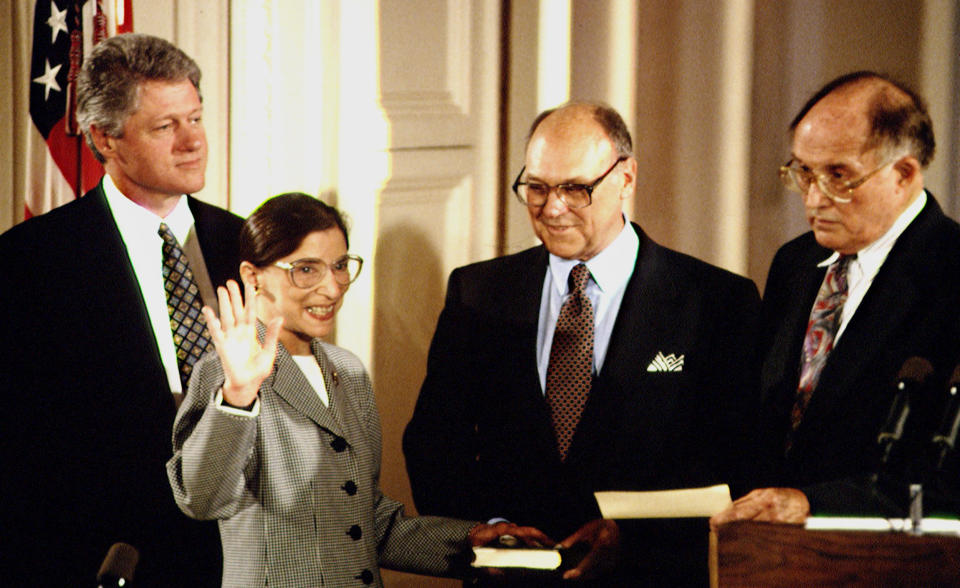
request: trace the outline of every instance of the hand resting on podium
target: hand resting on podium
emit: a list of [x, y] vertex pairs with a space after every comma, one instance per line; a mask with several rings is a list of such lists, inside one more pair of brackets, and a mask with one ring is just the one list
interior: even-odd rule
[[802, 491], [792, 488], [760, 488], [752, 491], [735, 501], [728, 507], [710, 518], [710, 527], [712, 531], [716, 531], [720, 525], [734, 521], [747, 520], [793, 524], [801, 524], [805, 522], [810, 513], [810, 505], [806, 495]]

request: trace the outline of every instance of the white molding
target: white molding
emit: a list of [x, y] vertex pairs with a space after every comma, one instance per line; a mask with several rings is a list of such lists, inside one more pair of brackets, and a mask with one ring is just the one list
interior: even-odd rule
[[[382, 0], [380, 8], [386, 12], [381, 18], [388, 19], [399, 10], [420, 15], [432, 15], [443, 12], [446, 18], [431, 20], [428, 16], [404, 19], [394, 18], [390, 24], [395, 30], [382, 38], [385, 44], [381, 49], [381, 68], [396, 68], [382, 73], [381, 83], [396, 85], [380, 87], [380, 103], [391, 125], [390, 148], [399, 149], [472, 144], [474, 132], [471, 108], [471, 89], [475, 81], [472, 77], [471, 63], [474, 58], [471, 25], [474, 3], [468, 0]], [[431, 59], [435, 61], [415, 63], [416, 69], [409, 68], [407, 59], [396, 59], [397, 53], [411, 48], [410, 44], [419, 33], [422, 46], [409, 59]], [[429, 78], [435, 72], [439, 72], [439, 79]]]

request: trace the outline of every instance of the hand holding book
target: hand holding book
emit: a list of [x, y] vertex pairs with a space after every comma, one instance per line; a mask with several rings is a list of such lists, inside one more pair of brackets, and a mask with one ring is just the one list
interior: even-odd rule
[[481, 523], [476, 524], [469, 532], [468, 540], [472, 546], [482, 546], [501, 542], [501, 538], [507, 538], [515, 544], [522, 544], [536, 547], [553, 546], [554, 542], [545, 534], [537, 528], [517, 525], [506, 521], [502, 521], [493, 524]]
[[589, 521], [567, 538], [556, 544], [548, 538], [538, 539], [529, 534], [521, 538], [502, 528], [500, 534], [492, 533], [489, 537], [513, 536], [517, 541], [514, 547], [496, 546], [474, 543], [475, 560], [472, 565], [479, 568], [503, 569], [518, 568], [529, 570], [550, 570], [552, 574], [561, 571], [564, 579], [589, 579], [614, 566], [620, 551], [619, 527], [614, 519], [708, 517], [722, 510], [731, 503], [729, 488], [724, 484], [703, 488], [689, 488], [662, 491], [628, 492], [617, 491], [597, 492], [595, 496], [605, 518]]
[[564, 579], [587, 579], [595, 576], [614, 565], [619, 551], [619, 529], [615, 521], [607, 519], [598, 519], [589, 522], [561, 542], [555, 544], [548, 538], [543, 542], [515, 542], [513, 546], [505, 546], [513, 541], [499, 541], [499, 546], [474, 546], [474, 557], [473, 567], [497, 570], [519, 568], [528, 572], [537, 570], [562, 573]]

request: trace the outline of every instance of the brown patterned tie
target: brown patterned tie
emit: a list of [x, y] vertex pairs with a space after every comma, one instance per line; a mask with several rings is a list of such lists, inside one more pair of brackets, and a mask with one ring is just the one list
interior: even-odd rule
[[791, 428], [786, 447], [788, 452], [792, 445], [793, 433], [798, 429], [834, 343], [839, 326], [843, 307], [848, 294], [847, 273], [850, 263], [857, 255], [846, 255], [841, 257], [829, 266], [810, 314], [802, 352], [799, 383], [796, 398], [791, 414]]
[[568, 278], [569, 296], [562, 306], [558, 318], [550, 353], [546, 379], [546, 397], [561, 459], [565, 460], [574, 434], [590, 392], [592, 373], [594, 338], [594, 315], [591, 303], [584, 290], [591, 275], [586, 265], [581, 263], [574, 267]]
[[184, 393], [187, 389], [187, 385], [193, 366], [202, 355], [213, 347], [201, 310], [203, 303], [187, 259], [173, 233], [165, 223], [161, 223], [158, 232], [163, 240], [163, 270], [164, 286], [167, 296], [170, 325], [175, 345], [180, 376]]

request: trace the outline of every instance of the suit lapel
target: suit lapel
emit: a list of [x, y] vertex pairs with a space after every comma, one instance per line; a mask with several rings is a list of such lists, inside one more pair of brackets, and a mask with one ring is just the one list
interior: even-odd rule
[[96, 333], [94, 340], [116, 342], [123, 341], [123, 349], [117, 344], [104, 344], [103, 352], [116, 357], [125, 357], [128, 366], [140, 364], [143, 382], [156, 382], [155, 388], [164, 406], [174, 411], [174, 406], [143, 296], [126, 248], [106, 198], [101, 179], [100, 183], [84, 195], [77, 204], [84, 209], [77, 216], [83, 221], [77, 225], [80, 234], [73, 244], [79, 257], [87, 261], [77, 264], [85, 274], [81, 282], [89, 290], [73, 292], [81, 299], [96, 300], [99, 304], [110, 300], [115, 314], [110, 322], [101, 323], [93, 319], [90, 329], [97, 332], [107, 324], [122, 325], [122, 332]]
[[242, 284], [239, 277], [239, 257], [237, 251], [237, 240], [243, 220], [234, 215], [205, 203], [191, 196], [187, 196], [188, 205], [194, 218], [194, 226], [210, 279], [214, 288], [224, 284], [230, 278]]
[[660, 350], [666, 353], [685, 353], [684, 349], [668, 349], [661, 346], [675, 340], [680, 329], [679, 322], [684, 318], [677, 308], [679, 286], [673, 268], [663, 257], [663, 249], [647, 237], [637, 225], [633, 226], [640, 240], [637, 260], [623, 297], [613, 329], [600, 375], [596, 379], [572, 444], [568, 461], [574, 461], [580, 455], [593, 455], [590, 445], [603, 441], [609, 433], [603, 430], [603, 423], [609, 421], [604, 415], [617, 413], [628, 396], [622, 392], [627, 386], [637, 388], [639, 382], [649, 377], [646, 368]]
[[[316, 392], [291, 356], [280, 343], [272, 376], [273, 381], [268, 383], [272, 390], [294, 408], [321, 427], [340, 437], [344, 437], [342, 425], [335, 418], [333, 411], [323, 404]], [[320, 365], [328, 390], [328, 397], [331, 403], [334, 397], [334, 391], [332, 371], [328, 361], [326, 366], [322, 361]], [[262, 324], [258, 322], [258, 329], [262, 330]]]
[[824, 367], [818, 386], [834, 391], [833, 398], [821, 398], [818, 403], [816, 392], [811, 398], [808, 414], [815, 414], [828, 406], [831, 400], [845, 397], [859, 390], [856, 382], [862, 378], [865, 366], [877, 365], [875, 357], [886, 349], [888, 340], [918, 304], [923, 304], [920, 287], [926, 279], [919, 274], [925, 266], [923, 255], [926, 250], [922, 239], [930, 232], [930, 225], [943, 213], [932, 197], [928, 197], [928, 202], [924, 209], [898, 239]]
[[[892, 287], [889, 279], [874, 282], [832, 353], [821, 377], [821, 381], [831, 388], [846, 392], [857, 387], [852, 384], [861, 375], [865, 365], [876, 365], [873, 358], [876, 353], [881, 353], [885, 347], [884, 343], [902, 323], [906, 316], [919, 301], [919, 289], [909, 280], [900, 280]], [[883, 272], [887, 278], [891, 275], [910, 276], [909, 268], [890, 268]], [[877, 320], [877, 316], [882, 316], [882, 320]]]
[[497, 289], [503, 297], [498, 306], [498, 332], [492, 335], [491, 344], [498, 347], [497, 355], [508, 359], [500, 366], [515, 384], [510, 386], [510, 396], [504, 399], [512, 405], [498, 408], [509, 412], [525, 422], [524, 428], [535, 431], [528, 448], [541, 459], [559, 460], [554, 433], [539, 374], [536, 350], [540, 308], [543, 291], [543, 283], [548, 264], [548, 253], [543, 245], [520, 253], [513, 259], [514, 263], [500, 276], [501, 282]]
[[825, 268], [817, 267], [818, 263], [824, 260], [830, 254], [828, 250], [817, 247], [800, 261], [795, 269], [788, 277], [789, 282], [782, 292], [789, 293], [782, 317], [777, 317], [776, 331], [769, 343], [771, 347], [767, 354], [771, 359], [764, 364], [761, 377], [764, 383], [762, 388], [768, 396], [762, 398], [762, 402], [778, 406], [785, 402], [782, 398], [772, 398], [768, 395], [779, 396], [780, 387], [772, 386], [768, 383], [783, 381], [790, 383], [789, 389], [782, 393], [788, 394], [791, 402], [795, 395], [798, 383], [802, 348], [812, 307], [826, 272]]
[[[112, 284], [114, 288], [121, 285], [124, 290], [135, 289], [136, 293], [135, 298], [142, 300], [137, 280], [124, 243], [103, 191], [102, 182], [87, 193], [81, 200], [79, 204], [87, 209], [80, 216], [85, 220], [80, 230], [91, 238], [91, 247], [79, 247], [82, 255], [93, 255], [97, 262], [88, 264], [85, 268], [91, 275], [90, 283], [99, 284]], [[123, 276], [122, 285], [117, 282], [117, 276]], [[144, 311], [145, 324], [149, 324]]]
[[640, 245], [636, 264], [624, 294], [611, 336], [601, 375], [604, 381], [618, 382], [635, 380], [644, 376], [646, 368], [660, 350], [666, 353], [684, 353], [682, 349], [661, 349], [662, 342], [673, 340], [678, 330], [677, 322], [682, 319], [676, 307], [679, 289], [673, 269], [662, 257], [662, 249], [634, 225], [640, 241]]
[[518, 353], [517, 363], [521, 371], [517, 375], [521, 380], [520, 390], [529, 391], [535, 396], [541, 398], [541, 405], [544, 391], [541, 387], [536, 355], [538, 326], [544, 279], [548, 263], [548, 252], [541, 246], [530, 250], [530, 259], [526, 259], [517, 265], [521, 270], [509, 273], [504, 284], [504, 290], [516, 303], [504, 305], [504, 318], [519, 339], [515, 342]]

